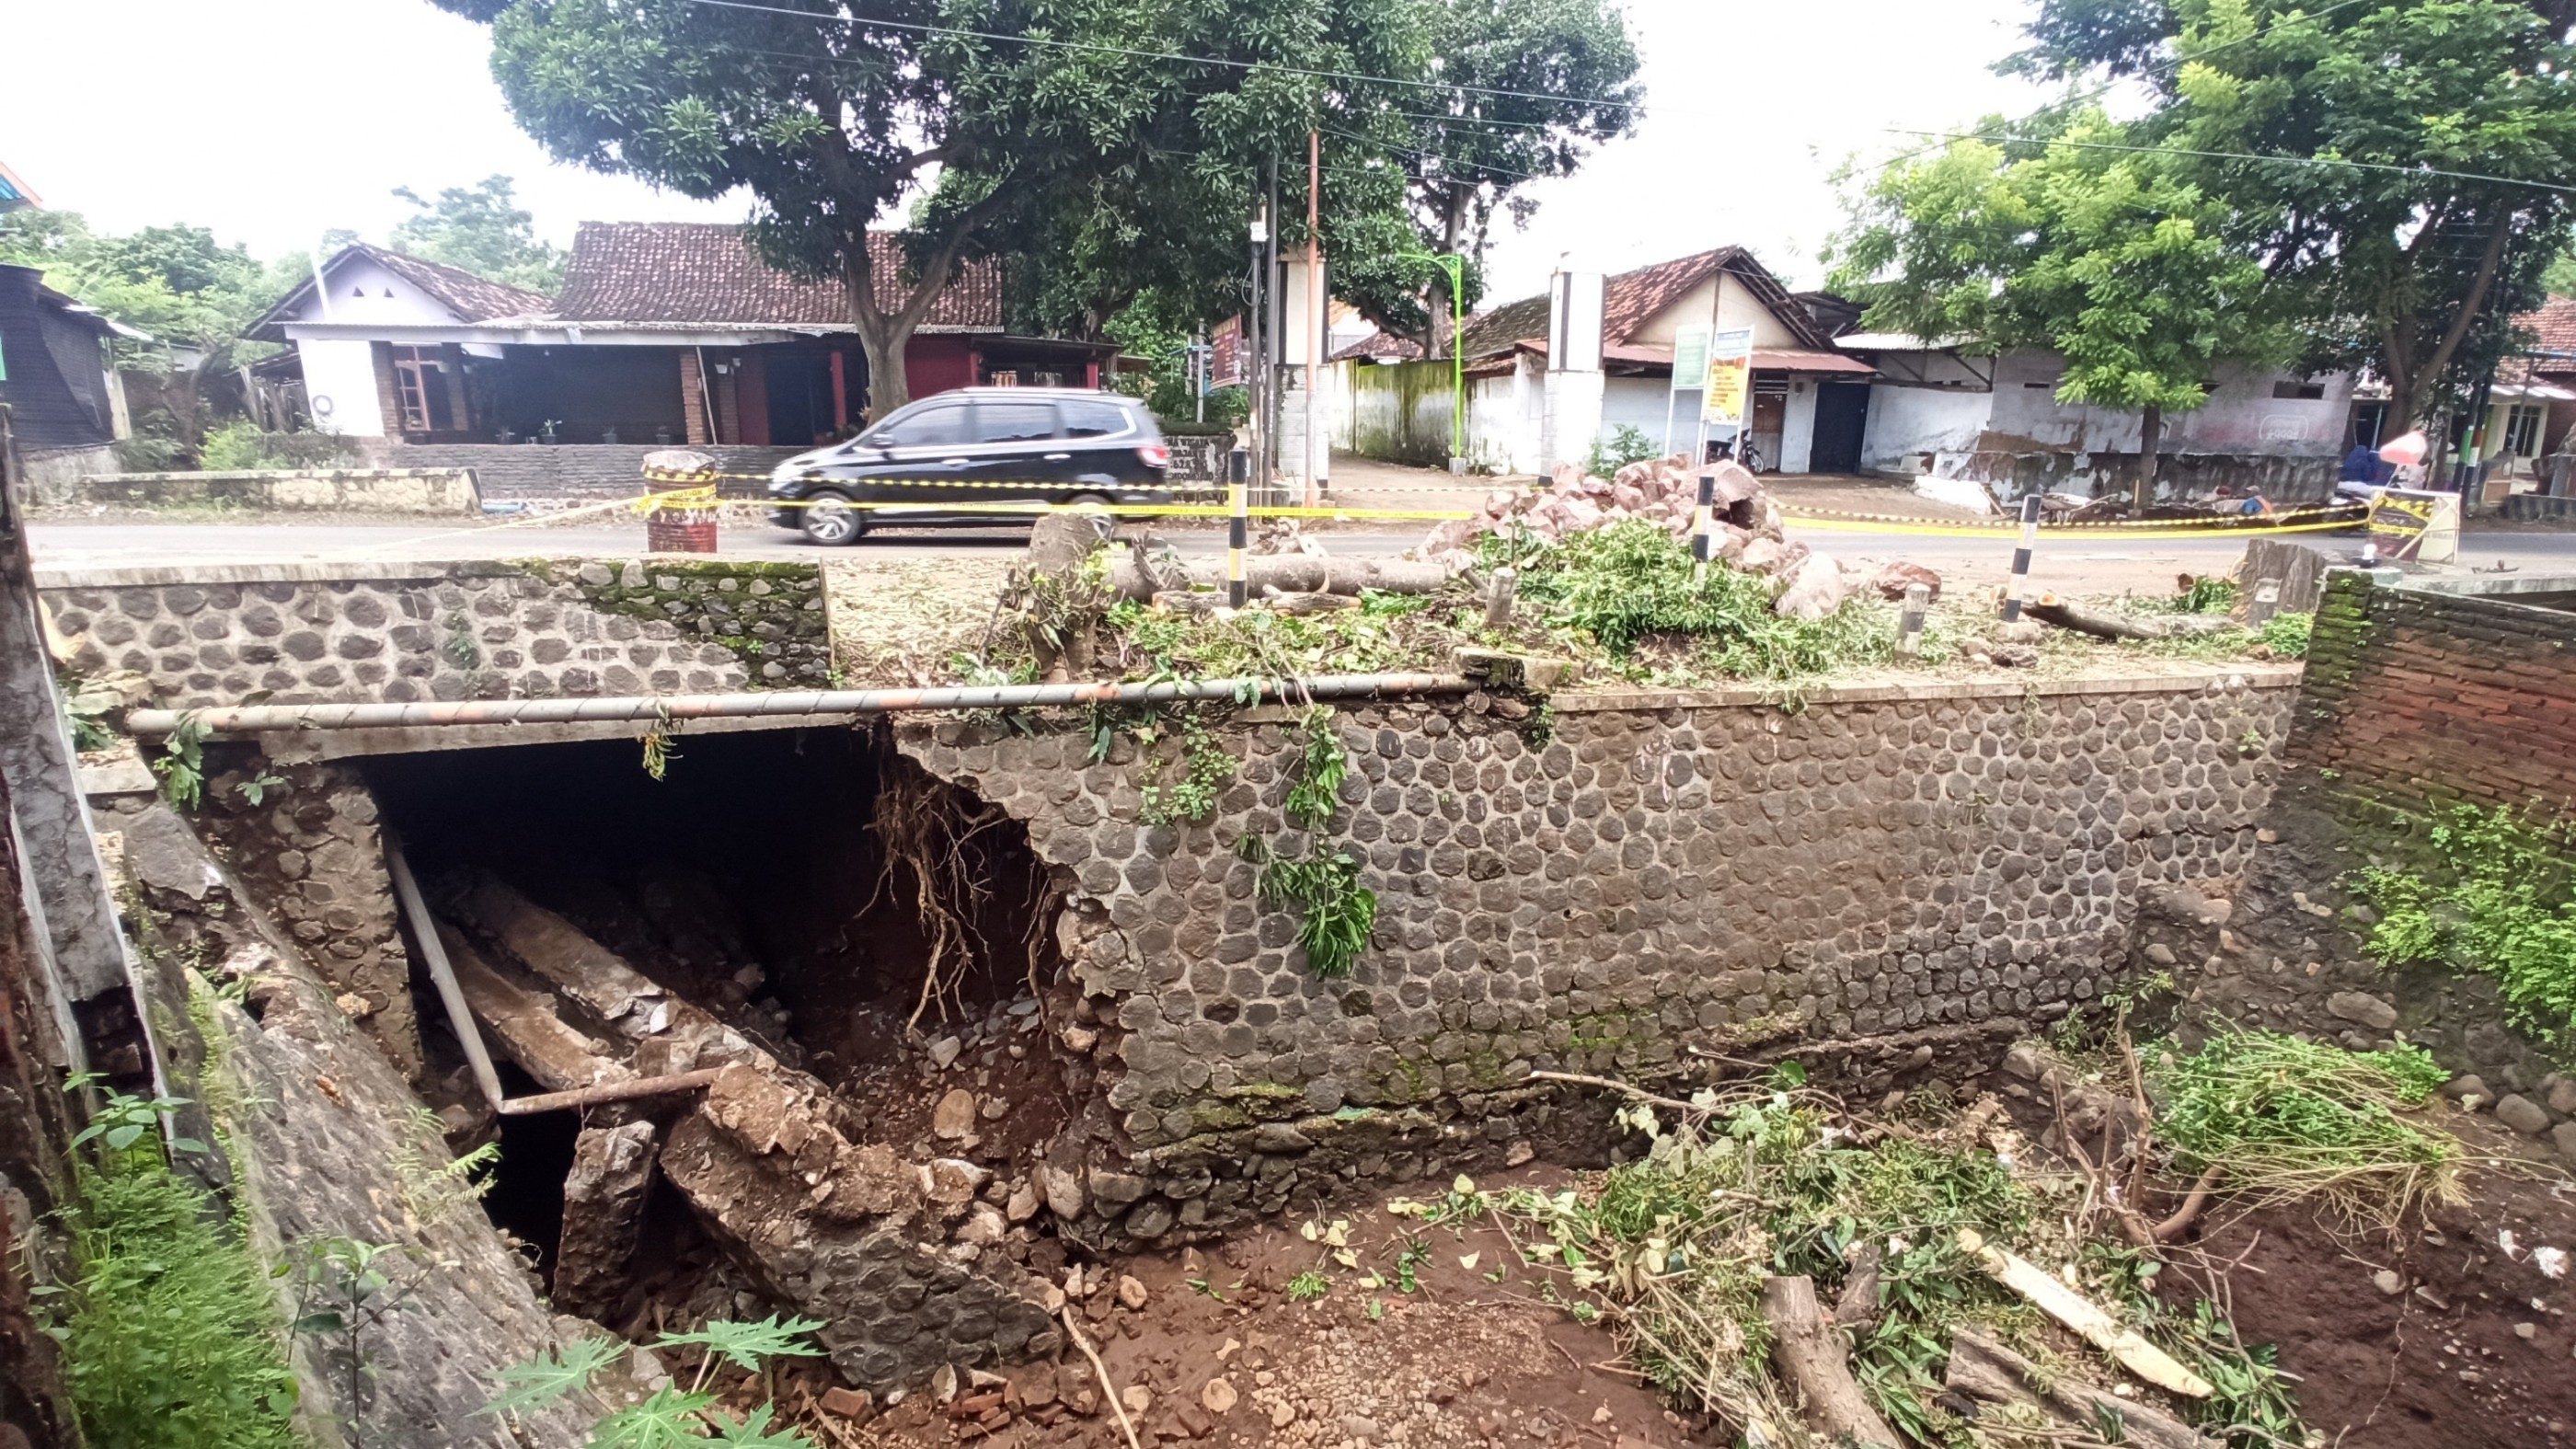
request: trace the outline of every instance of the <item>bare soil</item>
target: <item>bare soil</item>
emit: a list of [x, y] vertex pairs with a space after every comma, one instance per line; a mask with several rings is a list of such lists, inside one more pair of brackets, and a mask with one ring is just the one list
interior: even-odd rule
[[[2532, 1257], [2534, 1247], [2552, 1246], [2576, 1255], [2576, 1187], [2560, 1168], [2534, 1162], [2477, 1171], [2468, 1182], [2470, 1202], [2439, 1210], [2398, 1237], [2349, 1235], [2302, 1206], [2219, 1219], [2197, 1246], [2215, 1261], [2235, 1264], [2226, 1275], [2236, 1329], [2247, 1342], [2276, 1342], [2282, 1369], [2298, 1377], [2297, 1394], [2305, 1423], [2341, 1449], [2523, 1449], [2576, 1442], [2576, 1277], [2548, 1278]], [[2474, 1153], [2515, 1163], [2529, 1145], [2486, 1118], [2454, 1116], [2451, 1125]], [[2383, 1269], [2400, 1275], [2394, 1295], [2373, 1282]]]
[[[1296, 1224], [1273, 1225], [1211, 1249], [1128, 1259], [1085, 1271], [1098, 1290], [1074, 1299], [1074, 1317], [1123, 1395], [1142, 1387], [1147, 1407], [1132, 1416], [1141, 1440], [1332, 1449], [1364, 1445], [1432, 1449], [1544, 1446], [1650, 1449], [1706, 1442], [1705, 1424], [1669, 1411], [1664, 1399], [1620, 1363], [1610, 1335], [1547, 1304], [1499, 1229], [1428, 1232], [1373, 1205], [1318, 1211], [1314, 1242]], [[856, 1417], [828, 1411], [812, 1386], [790, 1397], [819, 1442], [855, 1449], [919, 1449], [987, 1441], [997, 1445], [1125, 1446], [1126, 1439], [1088, 1362], [1070, 1346], [1055, 1361], [1011, 1369], [1003, 1386], [965, 1382], [946, 1404], [928, 1390]], [[1324, 1297], [1292, 1302], [1288, 1285], [1311, 1270], [1330, 1280]], [[1562, 1170], [1539, 1168], [1514, 1176], [1531, 1182], [1563, 1182]], [[1122, 1276], [1142, 1288], [1141, 1308], [1122, 1297]], [[1320, 1240], [1335, 1222], [1343, 1224], [1344, 1248]], [[1410, 1247], [1412, 1292], [1400, 1288]], [[1446, 1185], [1423, 1184], [1412, 1191], [1433, 1196]]]

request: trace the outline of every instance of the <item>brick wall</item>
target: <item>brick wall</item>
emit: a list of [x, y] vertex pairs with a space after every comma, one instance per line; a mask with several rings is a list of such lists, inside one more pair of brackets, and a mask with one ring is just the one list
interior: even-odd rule
[[2299, 764], [2336, 772], [2335, 793], [2423, 814], [2455, 802], [2518, 807], [2537, 804], [2557, 813], [2576, 809], [2576, 613], [2492, 598], [2460, 597], [2372, 585], [2363, 573], [2347, 571], [2333, 575], [2316, 619], [2303, 707], [2289, 753]]
[[[1088, 762], [1086, 735], [1014, 736], [965, 724], [905, 727], [897, 738], [913, 759], [1026, 820], [1032, 847], [1070, 895], [1059, 929], [1075, 979], [1114, 1029], [1096, 1051], [1113, 1066], [1089, 1165], [1099, 1191], [1081, 1234], [1147, 1240], [1269, 1213], [1332, 1174], [1437, 1175], [1539, 1128], [1525, 1077], [1533, 1067], [1656, 1081], [1694, 1074], [1693, 1052], [1792, 1051], [1882, 1089], [1889, 1070], [1927, 1071], [1943, 1047], [1970, 1052], [2097, 998], [2129, 973], [2128, 927], [2146, 890], [2230, 884], [2251, 854], [2296, 676], [2274, 668], [2019, 685], [1816, 692], [1793, 714], [1755, 690], [1558, 698], [1552, 739], [1456, 705], [1358, 709], [1336, 716], [1351, 765], [1331, 833], [1315, 841], [1285, 825], [1279, 806], [1299, 744], [1293, 724], [1229, 722], [1218, 734], [1241, 770], [1208, 824], [1151, 826], [1139, 820], [1144, 761]], [[1318, 980], [1306, 966], [1290, 912], [1263, 909], [1237, 842], [1250, 836], [1291, 857], [1318, 848], [1350, 850], [1381, 903], [1373, 942], [1348, 980]]]
[[2374, 585], [2367, 574], [2346, 570], [2330, 574], [2284, 759], [2284, 781], [2267, 811], [2251, 867], [2237, 887], [2149, 892], [2133, 942], [2141, 968], [2174, 969], [2187, 996], [2186, 1028], [2222, 1022], [2325, 1036], [2354, 1049], [2382, 1049], [2401, 1039], [2426, 1047], [2452, 1071], [2479, 1074], [2492, 1094], [2521, 1093], [2537, 1112], [2523, 1122], [2564, 1124], [2570, 1114], [2540, 1108], [2553, 1097], [2555, 1063], [2511, 1026], [2492, 980], [2441, 963], [2385, 968], [2365, 948], [2378, 916], [2344, 887], [2351, 871], [2376, 864], [2439, 871], [2427, 830], [2454, 804], [2525, 810], [2542, 819], [2568, 819], [2576, 789], [2576, 614], [2507, 600]]

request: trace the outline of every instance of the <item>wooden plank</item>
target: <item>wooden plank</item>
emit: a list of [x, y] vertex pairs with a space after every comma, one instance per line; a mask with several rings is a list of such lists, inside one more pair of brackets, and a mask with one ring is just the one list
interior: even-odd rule
[[2001, 1404], [2033, 1404], [2074, 1431], [2063, 1443], [2097, 1443], [2101, 1425], [2108, 1420], [2120, 1424], [2122, 1444], [2139, 1449], [2220, 1449], [2217, 1442], [2163, 1411], [2041, 1370], [2011, 1350], [1965, 1329], [1954, 1330], [1945, 1387], [1975, 1399]]
[[2212, 1385], [2049, 1273], [2025, 1259], [1989, 1245], [1976, 1230], [1963, 1228], [1958, 1232], [1957, 1243], [1993, 1277], [2087, 1339], [2143, 1379], [2186, 1397], [2205, 1398], [2213, 1393]]

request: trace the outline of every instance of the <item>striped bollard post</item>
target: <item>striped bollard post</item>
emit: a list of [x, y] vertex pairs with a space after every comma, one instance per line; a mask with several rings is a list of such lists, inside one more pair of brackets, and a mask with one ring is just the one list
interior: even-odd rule
[[1228, 603], [1231, 608], [1242, 609], [1247, 601], [1245, 558], [1248, 541], [1248, 488], [1246, 483], [1237, 481], [1228, 483], [1230, 515], [1228, 525]]
[[2018, 621], [2022, 612], [2022, 599], [2035, 548], [2042, 503], [2041, 495], [2033, 492], [2022, 500], [2020, 533], [2002, 606], [2002, 619], [2006, 622]]
[[1713, 469], [1704, 471], [1699, 476], [1697, 502], [1693, 525], [1693, 554], [1695, 562], [1694, 581], [1704, 578], [1714, 555], [1714, 500], [1716, 477]]
[[1895, 646], [1895, 656], [1901, 660], [1912, 660], [1919, 657], [1922, 637], [1931, 596], [1929, 587], [1920, 583], [1907, 586], [1902, 605], [1899, 634]]

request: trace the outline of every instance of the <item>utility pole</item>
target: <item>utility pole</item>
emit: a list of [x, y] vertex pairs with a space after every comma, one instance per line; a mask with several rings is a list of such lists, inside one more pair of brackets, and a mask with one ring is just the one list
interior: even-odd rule
[[1270, 213], [1258, 207], [1250, 228], [1250, 258], [1249, 285], [1243, 326], [1240, 330], [1241, 366], [1248, 394], [1250, 437], [1247, 452], [1253, 482], [1261, 477], [1262, 461], [1266, 453], [1268, 419], [1266, 397], [1267, 346], [1263, 324], [1266, 316], [1265, 258], [1270, 226]]
[[1317, 397], [1322, 377], [1323, 295], [1319, 234], [1320, 220], [1320, 131], [1310, 130], [1310, 163], [1307, 232], [1307, 278], [1304, 326], [1306, 345], [1304, 444], [1305, 457], [1302, 468], [1309, 507], [1319, 501], [1326, 469], [1318, 464], [1319, 457], [1328, 456], [1317, 433], [1318, 419]]
[[1269, 159], [1267, 179], [1269, 225], [1264, 260], [1265, 348], [1260, 361], [1265, 375], [1264, 455], [1259, 468], [1258, 484], [1266, 490], [1275, 484], [1279, 465], [1278, 431], [1282, 421], [1278, 369], [1285, 356], [1280, 331], [1285, 319], [1279, 296], [1281, 271], [1279, 259], [1280, 225], [1279, 157], [1275, 146]]

